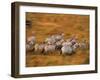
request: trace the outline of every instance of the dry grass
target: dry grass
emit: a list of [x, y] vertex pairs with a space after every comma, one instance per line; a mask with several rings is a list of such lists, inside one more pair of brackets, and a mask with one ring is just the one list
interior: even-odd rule
[[[38, 43], [43, 42], [45, 38], [53, 34], [60, 33], [65, 33], [65, 39], [70, 37], [74, 34], [78, 36], [78, 41], [81, 41], [82, 39], [86, 39], [89, 44], [89, 16], [87, 15], [83, 16], [85, 15], [78, 15], [62, 14], [54, 14], [38, 13], [26, 13], [26, 19], [30, 21], [31, 21], [32, 24], [29, 29], [28, 27], [26, 30], [26, 37], [27, 37], [31, 36], [31, 32], [34, 31], [35, 33], [36, 38]], [[89, 49], [88, 49], [84, 51], [80, 50], [78, 50], [75, 54], [68, 56], [70, 55], [59, 55], [58, 51], [51, 54], [46, 55], [34, 53], [35, 52], [26, 52], [26, 65], [27, 67], [38, 66], [47, 66], [64, 65], [71, 65], [84, 64], [88, 64], [89, 62]]]

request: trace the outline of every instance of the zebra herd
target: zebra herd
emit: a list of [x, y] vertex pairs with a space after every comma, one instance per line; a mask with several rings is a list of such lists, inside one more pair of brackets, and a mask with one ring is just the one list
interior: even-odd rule
[[37, 43], [36, 39], [37, 38], [33, 35], [27, 38], [26, 45], [26, 51], [30, 51], [31, 50], [34, 54], [34, 52], [37, 53], [37, 52], [42, 54], [43, 52], [44, 54], [53, 53], [55, 51], [57, 51], [61, 54], [70, 54], [68, 55], [75, 53], [77, 50], [78, 49], [84, 50], [87, 49], [87, 45], [86, 40], [82, 40], [81, 42], [78, 42], [77, 37], [75, 35], [70, 38], [66, 39], [64, 39], [64, 33], [60, 33], [62, 34], [55, 34], [48, 37], [42, 42], [41, 43]]

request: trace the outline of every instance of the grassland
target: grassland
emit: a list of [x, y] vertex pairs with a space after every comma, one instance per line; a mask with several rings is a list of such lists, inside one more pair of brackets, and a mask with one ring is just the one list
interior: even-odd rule
[[[26, 13], [26, 20], [27, 20], [31, 22], [31, 25], [29, 26], [27, 26], [26, 31], [26, 37], [27, 37], [31, 36], [31, 32], [34, 31], [35, 33], [37, 43], [40, 43], [44, 41], [46, 37], [47, 37], [53, 34], [62, 33], [62, 31], [65, 35], [64, 38], [66, 39], [71, 37], [74, 34], [79, 37], [78, 38], [79, 43], [82, 39], [86, 39], [86, 40], [89, 45], [89, 16], [87, 15], [82, 15], [66, 14], [58, 14], [36, 13]], [[59, 55], [58, 52], [55, 52], [51, 54], [46, 55], [40, 54], [36, 54], [33, 52], [26, 52], [26, 67], [30, 67], [43, 66], [49, 66], [66, 65], [70, 65], [85, 64], [89, 64], [89, 49], [88, 49], [84, 51], [80, 50], [78, 50], [75, 54], [68, 56], [70, 55]]]

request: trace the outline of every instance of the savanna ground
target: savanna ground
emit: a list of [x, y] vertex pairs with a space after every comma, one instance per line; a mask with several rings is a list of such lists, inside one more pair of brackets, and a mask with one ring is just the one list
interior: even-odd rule
[[[40, 43], [44, 41], [45, 39], [46, 38], [53, 34], [57, 34], [62, 33], [66, 34], [64, 36], [65, 39], [70, 38], [73, 34], [77, 36], [78, 38], [79, 43], [82, 39], [86, 39], [86, 40], [89, 45], [89, 16], [87, 15], [82, 15], [66, 14], [58, 14], [42, 13], [35, 13], [27, 12], [26, 15], [26, 20], [30, 21], [31, 24], [29, 25], [27, 25], [26, 32], [26, 38], [30, 36], [31, 36], [31, 32], [34, 31], [35, 33], [36, 38], [36, 42]], [[26, 67], [30, 67], [45, 66], [49, 66], [66, 65], [74, 65], [85, 64], [89, 64], [89, 49], [87, 49], [83, 51], [81, 50], [76, 51], [76, 53], [72, 55], [59, 55], [58, 52], [55, 51], [54, 53], [46, 55], [40, 54], [35, 53], [31, 51], [32, 52], [26, 52]]]

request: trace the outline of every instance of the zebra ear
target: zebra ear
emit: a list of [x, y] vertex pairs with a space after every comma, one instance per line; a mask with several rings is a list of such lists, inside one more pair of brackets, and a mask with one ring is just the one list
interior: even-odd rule
[[66, 34], [63, 33], [60, 35], [64, 36]]

